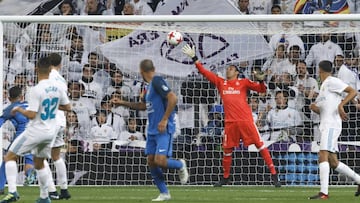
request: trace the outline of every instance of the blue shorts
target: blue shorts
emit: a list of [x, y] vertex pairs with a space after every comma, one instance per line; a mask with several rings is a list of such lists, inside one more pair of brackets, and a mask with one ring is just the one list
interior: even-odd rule
[[148, 155], [164, 155], [168, 157], [171, 157], [172, 155], [172, 134], [166, 133], [162, 133], [164, 134], [149, 135], [147, 136], [146, 143], [145, 154]]

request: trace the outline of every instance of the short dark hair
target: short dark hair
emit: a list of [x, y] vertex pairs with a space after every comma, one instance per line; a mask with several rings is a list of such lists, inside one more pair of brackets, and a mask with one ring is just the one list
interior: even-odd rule
[[319, 64], [319, 68], [325, 72], [330, 73], [332, 72], [332, 62], [331, 62], [327, 60], [322, 60], [324, 61], [320, 61]]
[[147, 72], [151, 72], [155, 70], [155, 68], [153, 64], [152, 60], [148, 59], [145, 59], [140, 62], [140, 67], [142, 71]]
[[280, 5], [275, 4], [271, 7], [271, 11], [276, 8], [277, 8], [281, 11], [282, 10], [280, 6]]
[[15, 99], [22, 95], [22, 88], [18, 86], [14, 86], [10, 88], [9, 91], [9, 98], [11, 99]]
[[36, 66], [38, 70], [38, 73], [45, 74], [43, 73], [48, 73], [50, 69], [50, 65], [51, 65], [50, 61], [48, 57], [44, 57], [40, 58], [37, 62], [37, 65]]
[[61, 64], [62, 58], [58, 53], [51, 53], [48, 57], [52, 66], [57, 66]]

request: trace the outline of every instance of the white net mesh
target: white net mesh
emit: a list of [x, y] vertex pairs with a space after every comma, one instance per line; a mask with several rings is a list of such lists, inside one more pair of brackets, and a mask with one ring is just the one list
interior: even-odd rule
[[[358, 28], [355, 22], [341, 22], [348, 27], [304, 27], [303, 23], [287, 21], [283, 22], [262, 23], [259, 29], [257, 23], [209, 22], [205, 24], [201, 22], [187, 23], [66, 23], [4, 23], [4, 61], [3, 65], [4, 99], [6, 90], [13, 85], [20, 85], [26, 89], [34, 85], [34, 64], [39, 57], [55, 52], [62, 56], [62, 73], [67, 80], [74, 112], [67, 114], [66, 146], [63, 150], [69, 171], [69, 184], [86, 185], [138, 185], [151, 184], [144, 153], [146, 113], [109, 105], [110, 97], [121, 97], [130, 101], [139, 101], [146, 87], [138, 72], [138, 64], [142, 59], [149, 58], [153, 60], [159, 74], [165, 77], [179, 98], [177, 109], [178, 127], [173, 143], [174, 157], [188, 159], [190, 171], [190, 184], [205, 185], [218, 181], [222, 174], [221, 163], [222, 154], [221, 141], [224, 127], [221, 100], [214, 86], [198, 74], [191, 61], [180, 50], [187, 43], [197, 46], [197, 54], [206, 67], [221, 75], [225, 75], [224, 71], [227, 64], [235, 64], [241, 69], [241, 77], [252, 78], [252, 70], [261, 69], [268, 72], [268, 93], [264, 95], [249, 94], [249, 101], [254, 112], [254, 117], [262, 136], [271, 152], [282, 182], [288, 185], [314, 185], [319, 183], [317, 164], [318, 119], [309, 109], [309, 105], [316, 97], [318, 85], [316, 71], [319, 60], [329, 60], [334, 62], [334, 74], [338, 74], [339, 67], [347, 62], [346, 68], [351, 69], [355, 75], [346, 82], [353, 84], [358, 82]], [[250, 185], [270, 185], [269, 171], [254, 146], [247, 148], [240, 144], [233, 154], [232, 174], [233, 184]], [[356, 104], [347, 106], [350, 120], [343, 123], [343, 132], [340, 138], [340, 158], [357, 172], [359, 163], [358, 110]], [[166, 33], [174, 28], [181, 30], [185, 41], [175, 48], [166, 44]], [[289, 95], [288, 106], [292, 111], [277, 111], [275, 97], [278, 90], [286, 91]], [[297, 64], [301, 59], [306, 61], [308, 74], [303, 78], [297, 70]], [[352, 184], [348, 180], [333, 173], [331, 180], [331, 184]], [[167, 173], [167, 179], [170, 184], [179, 184], [176, 173]], [[99, 111], [106, 115], [106, 125], [98, 124]], [[12, 134], [3, 128], [4, 135]], [[6, 145], [9, 136], [4, 136]]]

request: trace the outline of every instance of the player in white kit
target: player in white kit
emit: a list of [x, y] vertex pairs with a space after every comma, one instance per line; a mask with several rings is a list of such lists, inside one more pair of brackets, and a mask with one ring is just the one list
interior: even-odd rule
[[40, 203], [47, 203], [51, 202], [48, 196], [48, 171], [44, 166], [44, 159], [50, 157], [51, 149], [51, 145], [55, 137], [56, 116], [58, 109], [68, 111], [72, 109], [68, 98], [65, 92], [53, 81], [49, 79], [50, 63], [48, 58], [40, 58], [37, 64], [36, 69], [38, 80], [38, 84], [31, 89], [28, 109], [24, 109], [20, 107], [16, 107], [11, 110], [12, 115], [18, 112], [29, 118], [30, 120], [24, 132], [17, 137], [12, 144], [4, 159], [6, 163], [5, 167], [8, 186], [8, 193], [0, 202], [1, 203], [6, 203], [18, 201], [19, 197], [17, 191], [16, 182], [18, 171], [16, 161], [18, 156], [30, 153], [34, 154], [34, 166], [36, 170], [38, 178], [40, 190], [40, 198], [35, 202]]
[[[71, 196], [68, 191], [67, 176], [67, 171], [65, 163], [60, 154], [62, 146], [65, 144], [64, 139], [65, 130], [66, 124], [66, 119], [65, 115], [63, 111], [59, 110], [56, 115], [56, 119], [57, 123], [56, 137], [52, 146], [51, 153], [51, 159], [52, 159], [56, 169], [57, 182], [60, 186], [60, 195], [58, 195], [53, 179], [51, 171], [46, 160], [45, 164], [50, 173], [49, 182], [49, 198], [54, 200], [63, 199], [69, 199]], [[50, 67], [51, 71], [49, 75], [49, 79], [54, 81], [67, 93], [67, 84], [66, 80], [62, 77], [60, 73], [62, 57], [58, 53], [53, 53], [48, 56], [50, 63]]]
[[[319, 162], [320, 184], [321, 186], [320, 191], [317, 195], [309, 197], [309, 199], [328, 199], [328, 191], [330, 167], [339, 173], [344, 174], [351, 178], [360, 186], [360, 176], [351, 169], [345, 164], [339, 161], [337, 157], [338, 147], [338, 139], [342, 130], [342, 120], [347, 120], [348, 118], [344, 110], [344, 106], [356, 97], [357, 91], [339, 79], [331, 76], [332, 70], [332, 62], [324, 60], [319, 63], [319, 76], [322, 83], [319, 94], [314, 104], [309, 105], [311, 110], [320, 115], [320, 141]], [[342, 92], [348, 93], [346, 97], [342, 99]], [[358, 190], [355, 194], [357, 197], [360, 193], [360, 188], [358, 185]]]

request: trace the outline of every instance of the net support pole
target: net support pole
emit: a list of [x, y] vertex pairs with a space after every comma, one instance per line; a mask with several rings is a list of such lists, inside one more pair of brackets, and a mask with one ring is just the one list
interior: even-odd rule
[[[0, 23], [0, 51], [1, 55], [0, 60], [0, 89], [3, 91], [3, 71], [4, 67], [3, 66], [4, 49], [3, 28], [3, 24], [1, 20]], [[0, 128], [0, 136], [1, 134], [0, 145], [1, 148], [0, 153], [0, 166], [3, 160], [3, 135], [2, 128]], [[1, 91], [0, 98], [0, 109], [2, 112], [3, 106], [3, 92], [2, 93]]]

